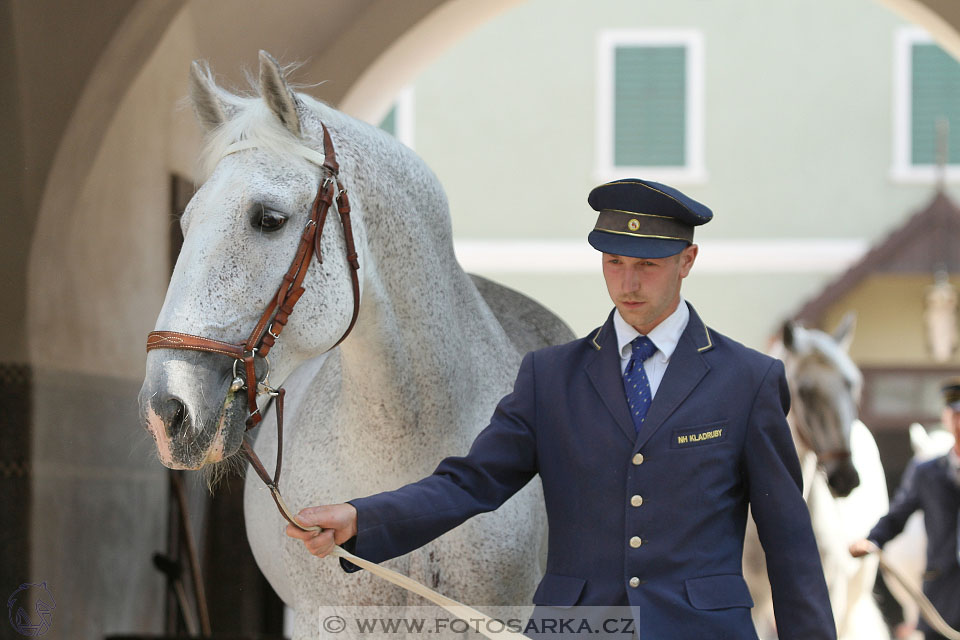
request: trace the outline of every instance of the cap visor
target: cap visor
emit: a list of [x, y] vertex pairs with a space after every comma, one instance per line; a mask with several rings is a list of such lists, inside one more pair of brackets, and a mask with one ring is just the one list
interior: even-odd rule
[[678, 254], [691, 243], [684, 240], [649, 238], [610, 233], [594, 230], [588, 236], [588, 243], [597, 250], [603, 252], [623, 256], [638, 258], [663, 258]]

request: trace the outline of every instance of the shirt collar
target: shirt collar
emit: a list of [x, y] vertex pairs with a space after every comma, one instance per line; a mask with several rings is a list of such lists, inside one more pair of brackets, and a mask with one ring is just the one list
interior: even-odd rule
[[[668, 361], [675, 350], [680, 338], [688, 323], [690, 315], [686, 302], [681, 296], [676, 310], [647, 334], [660, 353], [662, 361]], [[617, 309], [613, 315], [613, 322], [617, 337], [618, 347], [621, 358], [629, 358], [632, 352], [631, 342], [641, 334], [624, 320]]]

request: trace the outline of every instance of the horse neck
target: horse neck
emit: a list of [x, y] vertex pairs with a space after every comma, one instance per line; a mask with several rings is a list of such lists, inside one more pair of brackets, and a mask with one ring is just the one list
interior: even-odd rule
[[[491, 361], [516, 356], [515, 350], [472, 282], [455, 259], [446, 197], [435, 177], [416, 156], [405, 150], [395, 150], [386, 167], [376, 169], [376, 179], [366, 182], [358, 175], [352, 194], [362, 202], [362, 221], [366, 243], [362, 300], [356, 329], [341, 349], [345, 371], [378, 372], [382, 384], [406, 388], [423, 384], [447, 386], [462, 384], [462, 377]], [[394, 181], [391, 187], [383, 189], [384, 178]], [[469, 367], [457, 366], [467, 360], [471, 363]]]

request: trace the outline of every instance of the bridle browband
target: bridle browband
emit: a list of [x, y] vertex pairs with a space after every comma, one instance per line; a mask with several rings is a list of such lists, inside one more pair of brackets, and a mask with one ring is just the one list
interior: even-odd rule
[[[234, 358], [234, 379], [229, 391], [236, 392], [245, 389], [250, 413], [246, 421], [247, 432], [263, 420], [257, 401], [258, 394], [267, 394], [275, 398], [277, 415], [277, 456], [274, 476], [270, 476], [246, 439], [242, 443], [243, 451], [258, 475], [271, 491], [272, 497], [286, 520], [300, 529], [305, 529], [291, 514], [279, 494], [279, 479], [281, 474], [284, 388], [271, 388], [268, 383], [269, 367], [268, 353], [275, 344], [305, 289], [303, 283], [313, 256], [322, 264], [321, 238], [328, 211], [335, 201], [343, 228], [347, 260], [349, 264], [353, 294], [353, 312], [348, 328], [330, 350], [342, 343], [352, 330], [358, 317], [360, 301], [359, 264], [353, 236], [348, 196], [339, 178], [339, 168], [333, 144], [326, 126], [322, 124], [324, 156], [305, 146], [300, 149], [301, 156], [321, 167], [322, 178], [293, 260], [276, 293], [267, 305], [246, 341], [238, 344], [172, 331], [153, 331], [148, 334], [145, 350], [164, 349], [189, 350], [221, 354]], [[262, 357], [268, 366], [262, 382], [256, 379], [255, 360]], [[256, 147], [242, 140], [228, 147], [227, 154]], [[237, 373], [237, 364], [242, 364], [244, 377]]]

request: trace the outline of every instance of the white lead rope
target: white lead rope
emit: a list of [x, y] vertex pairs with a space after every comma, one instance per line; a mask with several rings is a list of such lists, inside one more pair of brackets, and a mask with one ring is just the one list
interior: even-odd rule
[[[359, 557], [335, 545], [330, 555], [346, 560], [389, 582], [427, 599], [463, 621], [475, 625], [478, 621], [484, 624], [473, 626], [474, 630], [492, 640], [508, 639], [521, 640], [529, 640], [527, 636], [510, 629], [501, 621], [497, 623], [488, 616], [475, 609], [437, 592], [407, 576]], [[290, 511], [276, 487], [269, 487], [278, 505], [288, 520], [304, 531], [317, 531], [322, 529], [317, 526], [302, 526]], [[498, 626], [504, 628], [498, 631], [494, 630]]]
[[877, 551], [880, 567], [885, 576], [890, 577], [908, 592], [919, 608], [922, 616], [935, 632], [950, 640], [960, 640], [960, 631], [949, 626], [926, 596], [898, 570], [885, 562], [882, 552]]
[[[474, 630], [491, 639], [511, 638], [519, 640], [528, 638], [521, 633], [508, 629], [502, 621], [493, 626], [504, 627], [499, 632], [491, 629], [492, 619], [475, 609], [441, 594], [404, 575], [363, 559], [335, 545], [331, 555], [344, 559], [370, 572], [379, 577], [418, 595], [432, 602], [458, 618], [473, 625]], [[483, 625], [475, 625], [479, 621]]]

